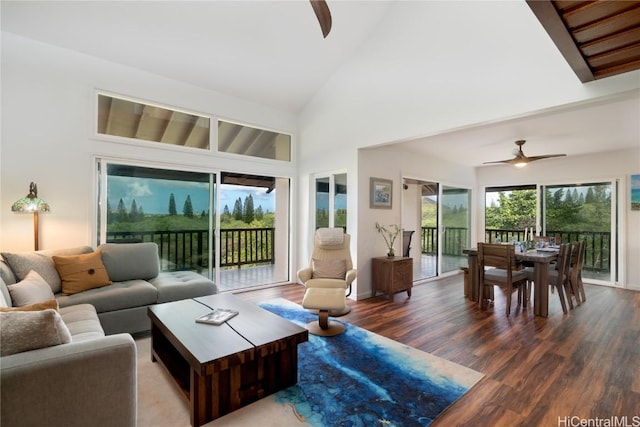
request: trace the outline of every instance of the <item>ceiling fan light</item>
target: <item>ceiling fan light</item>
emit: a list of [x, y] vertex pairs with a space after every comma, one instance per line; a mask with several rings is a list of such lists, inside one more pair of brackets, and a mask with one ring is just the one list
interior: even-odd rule
[[525, 167], [528, 163], [528, 162], [524, 160], [517, 161], [519, 162], [514, 163], [514, 166], [521, 168]]

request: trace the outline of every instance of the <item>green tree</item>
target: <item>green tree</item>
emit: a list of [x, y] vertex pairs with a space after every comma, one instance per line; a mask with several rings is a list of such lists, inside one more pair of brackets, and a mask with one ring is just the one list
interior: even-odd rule
[[242, 209], [242, 201], [240, 197], [238, 197], [238, 198], [235, 202], [233, 210], [233, 218], [236, 220], [242, 220], [243, 216]]
[[498, 196], [498, 207], [490, 207], [486, 209], [485, 218], [486, 228], [497, 229], [507, 229], [520, 230], [529, 227], [535, 226], [536, 190], [518, 190], [507, 194], [500, 192]]
[[576, 225], [579, 221], [579, 216], [582, 206], [579, 200], [579, 197], [575, 197], [572, 191], [568, 190], [563, 200], [562, 195], [564, 192], [561, 188], [555, 191], [552, 195], [550, 190], [546, 190], [545, 196], [546, 200], [546, 223], [547, 229], [558, 231], [575, 229]]
[[171, 216], [176, 216], [177, 214], [177, 210], [176, 206], [175, 197], [173, 193], [170, 194], [169, 205], [168, 214]]
[[261, 222], [264, 217], [264, 214], [263, 209], [261, 205], [259, 205], [255, 210], [255, 219]]
[[243, 219], [245, 223], [249, 224], [253, 221], [255, 216], [254, 211], [253, 199], [251, 194], [250, 194], [246, 197], [245, 197], [243, 209]]
[[193, 218], [194, 216], [193, 207], [190, 195], [187, 195], [187, 197], [184, 203], [183, 208], [183, 215], [188, 218]]
[[123, 221], [123, 222], [127, 220], [127, 212], [122, 198], [120, 198], [116, 211], [116, 221]]
[[111, 205], [108, 198], [107, 200], [107, 204], [106, 208], [107, 216], [107, 224], [110, 224], [113, 220], [114, 222], [114, 215]]
[[223, 209], [223, 211], [221, 215], [221, 222], [227, 222], [231, 221], [232, 217], [228, 205], [225, 205]]
[[137, 221], [139, 218], [139, 211], [135, 199], [133, 199], [132, 202], [129, 214], [129, 217], [131, 221]]

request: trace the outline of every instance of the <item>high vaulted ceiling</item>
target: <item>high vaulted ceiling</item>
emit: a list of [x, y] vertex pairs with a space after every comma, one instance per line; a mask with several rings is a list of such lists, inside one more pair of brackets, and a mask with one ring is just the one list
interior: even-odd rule
[[381, 21], [393, 1], [329, 1], [334, 23], [330, 36], [324, 39], [310, 3], [306, 0], [281, 1], [8, 1], [2, 0], [1, 30], [73, 50], [229, 95], [284, 110], [298, 111], [364, 41]]
[[[0, 2], [2, 31], [83, 53], [293, 114], [298, 114], [332, 77], [357, 57], [363, 46], [374, 40], [388, 53], [390, 48], [377, 35], [384, 29], [396, 27], [401, 34], [403, 23], [390, 19], [393, 10], [401, 1], [358, 1], [328, 0], [333, 22], [330, 34], [324, 38], [308, 0], [273, 1], [4, 1]], [[637, 90], [618, 99], [586, 105], [573, 105], [558, 111], [546, 111], [485, 124], [469, 124], [468, 128], [400, 143], [404, 148], [428, 155], [432, 154], [471, 166], [510, 157], [516, 139], [526, 139], [525, 153], [530, 156], [552, 153], [574, 155], [627, 148], [638, 145], [638, 117], [640, 113], [640, 96]], [[499, 73], [501, 65], [518, 60], [513, 51], [492, 50], [490, 43], [484, 52], [465, 50], [464, 43], [458, 43], [459, 51], [451, 52], [458, 57], [467, 57], [469, 66], [494, 67]], [[549, 30], [545, 21], [523, 0], [512, 0], [509, 9], [519, 13], [503, 15], [510, 25], [523, 31]], [[537, 0], [531, 3], [553, 5], [557, 19], [565, 23], [565, 36], [576, 33], [586, 22], [576, 23], [570, 12], [579, 4], [591, 2]], [[582, 61], [591, 62], [589, 70], [596, 78], [605, 76], [596, 62], [608, 58], [591, 44], [570, 38], [574, 51], [585, 53]], [[539, 31], [540, 51], [549, 52], [548, 61], [563, 59], [548, 48], [553, 40], [569, 65], [582, 77], [554, 35]], [[637, 24], [631, 24], [631, 32], [623, 37], [632, 41], [623, 47], [628, 61], [635, 62], [633, 52], [637, 52]], [[460, 86], [455, 79], [465, 75], [454, 67], [442, 82], [453, 90]], [[451, 28], [463, 39], [466, 28], [458, 27], [456, 22], [438, 22], [451, 38]], [[626, 2], [625, 23], [637, 18], [637, 2]], [[403, 78], [416, 80], [406, 82], [406, 86], [420, 85], [425, 76], [414, 73], [398, 73]], [[442, 2], [433, 1], [427, 9], [436, 15]], [[355, 64], [362, 73], [368, 73], [370, 64]], [[402, 59], [388, 54], [380, 58], [393, 58], [401, 69]], [[439, 72], [449, 65], [441, 61], [433, 70]], [[407, 36], [433, 40], [426, 33]], [[371, 90], [385, 90], [382, 83]], [[415, 39], [408, 38], [405, 43], [410, 46]], [[611, 1], [606, 7], [623, 2]], [[457, 67], [460, 63], [452, 59], [451, 64]], [[460, 12], [464, 13], [464, 3], [460, 3]], [[496, 8], [496, 2], [486, 2]]]

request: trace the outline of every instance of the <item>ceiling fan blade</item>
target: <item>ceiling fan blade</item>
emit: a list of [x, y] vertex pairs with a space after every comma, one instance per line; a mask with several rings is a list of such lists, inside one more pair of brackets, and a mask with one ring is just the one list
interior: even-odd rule
[[533, 161], [542, 159], [558, 157], [563, 157], [567, 155], [565, 154], [552, 154], [548, 155], [532, 156], [526, 158], [530, 161]]
[[494, 161], [487, 162], [483, 162], [483, 164], [488, 164], [505, 163], [512, 163], [516, 160], [514, 159], [510, 159], [506, 160]]
[[327, 37], [331, 29], [332, 25], [332, 20], [330, 11], [327, 4], [325, 0], [310, 0], [313, 9], [320, 25], [323, 36], [325, 38]]

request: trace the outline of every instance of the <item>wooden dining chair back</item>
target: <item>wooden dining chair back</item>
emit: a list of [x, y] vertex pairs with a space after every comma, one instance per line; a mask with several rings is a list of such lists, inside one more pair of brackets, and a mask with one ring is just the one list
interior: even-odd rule
[[548, 236], [533, 236], [533, 240], [534, 242], [536, 247], [538, 247], [541, 242], [544, 242], [547, 247], [550, 243], [551, 238]]
[[575, 295], [576, 299], [578, 305], [586, 301], [586, 296], [581, 275], [584, 262], [586, 243], [585, 241], [579, 241], [573, 245], [569, 270], [569, 280], [571, 288]]
[[569, 269], [571, 257], [572, 245], [567, 243], [560, 245], [557, 258], [556, 266], [554, 270], [549, 271], [549, 285], [553, 287], [559, 296], [563, 312], [566, 314], [568, 313], [567, 304], [567, 296], [569, 299], [569, 304], [570, 308], [573, 308], [573, 304], [571, 298], [569, 279]]
[[[514, 289], [518, 289], [518, 302], [524, 302], [524, 288], [526, 287], [527, 277], [526, 273], [520, 269], [516, 261], [515, 248], [513, 244], [500, 244], [478, 243], [478, 269], [480, 274], [479, 287], [478, 291], [479, 295], [483, 295], [484, 287], [498, 285], [504, 289], [506, 298], [506, 315], [510, 316], [512, 294]], [[481, 304], [485, 301], [481, 298]]]
[[413, 235], [415, 231], [413, 230], [403, 230], [403, 256], [406, 257], [410, 257], [411, 244], [412, 236]]

